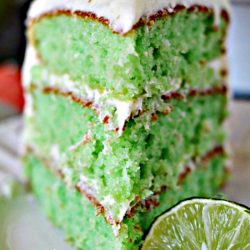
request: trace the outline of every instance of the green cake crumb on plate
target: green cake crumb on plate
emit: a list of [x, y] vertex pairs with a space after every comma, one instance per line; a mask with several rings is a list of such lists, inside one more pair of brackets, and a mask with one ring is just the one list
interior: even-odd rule
[[228, 154], [224, 147], [226, 137], [223, 124], [227, 116], [227, 72], [225, 42], [229, 20], [229, 9], [227, 1], [200, 1], [183, 6], [181, 1], [158, 0], [153, 4], [149, 1], [79, 1], [63, 0], [60, 4], [54, 0], [36, 0], [31, 6], [27, 22], [28, 26], [27, 35], [29, 39], [23, 73], [23, 77], [26, 96], [24, 143], [24, 164], [26, 175], [31, 184], [33, 191], [49, 218], [65, 231], [65, 237], [78, 249], [139, 249], [152, 222], [163, 212], [183, 199], [195, 196], [213, 197], [228, 178]]

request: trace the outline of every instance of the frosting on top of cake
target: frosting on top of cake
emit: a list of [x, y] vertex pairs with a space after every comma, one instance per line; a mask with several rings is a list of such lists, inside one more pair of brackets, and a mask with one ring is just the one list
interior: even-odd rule
[[109, 21], [109, 25], [115, 32], [126, 33], [132, 29], [135, 24], [139, 21], [141, 17], [149, 17], [160, 10], [165, 9], [169, 12], [173, 12], [176, 6], [181, 5], [188, 8], [195, 5], [203, 6], [214, 9], [215, 19], [218, 20], [220, 16], [220, 12], [222, 9], [229, 11], [229, 0], [35, 0], [31, 6], [28, 16], [31, 19], [36, 18], [46, 13], [59, 10], [80, 11], [94, 13], [99, 18], [103, 17]]

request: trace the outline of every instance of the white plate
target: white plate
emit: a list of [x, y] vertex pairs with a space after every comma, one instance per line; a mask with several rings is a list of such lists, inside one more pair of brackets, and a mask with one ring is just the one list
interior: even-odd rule
[[23, 196], [13, 200], [9, 201], [5, 201], [5, 203], [0, 204], [0, 249], [7, 250], [73, 250], [64, 240], [62, 232], [54, 227], [45, 217], [34, 200], [34, 199], [29, 196]]

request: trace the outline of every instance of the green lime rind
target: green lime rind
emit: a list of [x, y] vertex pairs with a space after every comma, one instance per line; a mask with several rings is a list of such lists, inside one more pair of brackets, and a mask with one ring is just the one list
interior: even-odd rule
[[162, 250], [169, 249], [173, 250], [177, 249], [204, 250], [225, 250], [223, 249], [234, 250], [238, 249], [246, 250], [250, 250], [250, 212], [249, 208], [240, 205], [229, 201], [211, 199], [195, 198], [193, 199], [185, 200], [162, 215], [156, 220], [145, 240], [142, 250], [160, 249]]

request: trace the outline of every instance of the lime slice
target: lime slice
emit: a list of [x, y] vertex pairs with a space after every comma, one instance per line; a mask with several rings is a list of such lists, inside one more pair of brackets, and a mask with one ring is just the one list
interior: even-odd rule
[[167, 249], [172, 250], [180, 249], [197, 250], [250, 250], [250, 210], [244, 207], [234, 203], [222, 200], [204, 199], [196, 199], [185, 200], [158, 218], [153, 225], [143, 245], [142, 250], [160, 249], [163, 250]]

